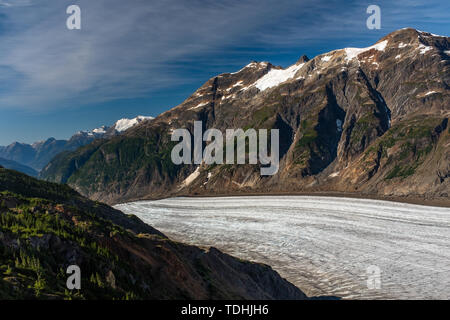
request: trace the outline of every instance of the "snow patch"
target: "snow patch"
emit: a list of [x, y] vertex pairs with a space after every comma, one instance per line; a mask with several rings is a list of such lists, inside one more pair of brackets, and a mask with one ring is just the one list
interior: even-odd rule
[[208, 104], [208, 102], [204, 102], [202, 103], [201, 103], [196, 106], [190, 108], [187, 110], [192, 110], [197, 109]]
[[324, 56], [326, 57], [322, 57], [321, 60], [321, 61], [326, 62], [328, 62], [331, 58], [331, 56]]
[[200, 166], [198, 166], [195, 171], [191, 174], [182, 182], [181, 186], [184, 187], [188, 186], [189, 185], [196, 179], [197, 179], [200, 174]]
[[232, 89], [238, 86], [242, 86], [243, 80], [241, 80], [239, 81], [232, 86], [226, 89], [227, 92], [231, 91]]
[[103, 126], [102, 127], [94, 129], [91, 131], [95, 134], [105, 134], [106, 132], [106, 128], [107, 127]]
[[409, 44], [405, 44], [401, 42], [398, 46], [398, 48], [403, 48], [407, 46]]
[[269, 88], [277, 86], [282, 83], [294, 77], [297, 72], [303, 67], [304, 63], [300, 63], [302, 64], [294, 65], [286, 69], [273, 69], [261, 78], [255, 82], [254, 86], [256, 86], [261, 92]]
[[238, 71], [229, 74], [237, 74], [241, 72], [247, 68], [251, 68], [266, 67], [268, 64], [268, 62], [262, 62], [260, 63], [256, 62], [252, 62], [250, 63]]
[[420, 44], [418, 48], [420, 49], [420, 54], [424, 54], [432, 49], [432, 47], [430, 46], [425, 46], [424, 44]]
[[429, 37], [430, 35], [436, 37], [442, 37], [446, 38], [446, 36], [439, 35], [428, 32], [418, 30], [416, 30], [422, 34], [422, 35], [427, 36]]
[[115, 123], [115, 130], [119, 132], [123, 132], [145, 120], [150, 120], [154, 119], [153, 117], [145, 116], [138, 116], [138, 117], [131, 119], [124, 118], [119, 120]]
[[329, 175], [329, 177], [335, 177], [339, 176], [340, 171], [336, 171], [338, 172], [335, 172]]
[[205, 185], [209, 182], [209, 181], [212, 176], [212, 173], [210, 172], [208, 172], [207, 176], [207, 180], [202, 184]]
[[346, 54], [346, 60], [349, 61], [355, 58], [360, 54], [369, 50], [374, 49], [378, 51], [384, 51], [388, 42], [389, 41], [385, 40], [383, 41], [378, 43], [372, 46], [365, 48], [346, 48], [344, 49]]
[[424, 94], [426, 95], [423, 96], [426, 96], [437, 93], [436, 91], [430, 91]]
[[231, 95], [223, 96], [222, 96], [221, 100], [226, 100], [227, 99], [234, 98], [232, 99], [236, 98], [236, 94], [229, 94]]
[[394, 58], [397, 59], [401, 58], [401, 55], [398, 55]]

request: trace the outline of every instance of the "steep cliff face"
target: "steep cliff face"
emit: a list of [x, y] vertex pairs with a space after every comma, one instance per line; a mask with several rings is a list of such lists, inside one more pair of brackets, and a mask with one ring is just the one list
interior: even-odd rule
[[[309, 60], [305, 56], [289, 68], [283, 69], [266, 62], [253, 62], [235, 73], [220, 75], [211, 79], [180, 105], [162, 114], [154, 120], [132, 128], [119, 137], [92, 144], [75, 152], [58, 157], [43, 171], [42, 177], [53, 181], [66, 182], [87, 196], [112, 203], [138, 199], [181, 194], [221, 194], [245, 192], [302, 192], [331, 191], [354, 192], [371, 195], [414, 196], [447, 199], [449, 189], [449, 126], [450, 38], [410, 29], [402, 29], [386, 36], [369, 48], [348, 48], [323, 54]], [[195, 120], [203, 122], [204, 128], [217, 128], [223, 132], [227, 129], [248, 128], [280, 129], [280, 168], [275, 176], [261, 177], [258, 165], [174, 166], [170, 159], [171, 148], [170, 135], [173, 129], [188, 128], [192, 133]], [[187, 183], [185, 179], [195, 171]]]
[[[135, 216], [130, 216], [103, 204], [86, 199], [67, 186], [37, 180], [23, 174], [0, 167], [0, 299], [60, 299], [64, 298], [85, 299], [306, 299], [305, 294], [280, 276], [268, 266], [236, 259], [213, 248], [206, 250], [172, 241], [159, 231], [144, 223]], [[78, 265], [81, 270], [81, 290], [69, 291], [66, 286], [67, 275], [66, 270], [69, 265]]]

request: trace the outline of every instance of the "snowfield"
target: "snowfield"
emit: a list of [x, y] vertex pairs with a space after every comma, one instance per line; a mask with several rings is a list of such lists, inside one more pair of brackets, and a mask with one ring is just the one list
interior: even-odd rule
[[272, 69], [265, 75], [261, 78], [255, 82], [254, 86], [256, 86], [260, 91], [264, 91], [267, 89], [277, 86], [282, 83], [294, 77], [297, 72], [302, 68], [305, 63], [302, 63], [297, 65], [297, 64], [293, 65], [286, 69]]
[[[154, 201], [145, 201], [116, 205], [117, 209], [129, 214], [134, 214], [175, 240], [205, 247], [212, 246], [238, 257], [268, 264], [310, 296], [329, 295], [352, 299], [386, 298], [391, 299], [450, 299], [450, 209], [373, 200], [329, 197], [294, 196], [260, 196], [255, 197], [197, 198], [177, 198]], [[381, 289], [367, 288], [368, 270], [373, 266], [380, 268]]]
[[145, 120], [150, 120], [154, 119], [153, 117], [145, 116], [138, 116], [138, 117], [131, 119], [124, 118], [119, 120], [115, 123], [115, 130], [119, 132], [123, 132], [136, 125]]

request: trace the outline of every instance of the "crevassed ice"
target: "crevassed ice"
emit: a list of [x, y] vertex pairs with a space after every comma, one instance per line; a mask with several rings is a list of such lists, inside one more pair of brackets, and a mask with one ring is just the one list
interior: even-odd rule
[[255, 82], [254, 86], [258, 88], [259, 90], [263, 91], [269, 88], [274, 87], [294, 77], [297, 72], [303, 67], [304, 63], [300, 63], [302, 64], [295, 65], [283, 70], [273, 69], [261, 78]]
[[[269, 264], [285, 278], [312, 296], [323, 295], [333, 295], [345, 298], [374, 299], [449, 299], [450, 292], [450, 209], [366, 199], [301, 196], [259, 196], [254, 197], [196, 198], [179, 198], [129, 203], [115, 206], [126, 213], [134, 214], [175, 240], [206, 247], [212, 246], [240, 258]], [[379, 266], [381, 273], [381, 289], [371, 290], [367, 287], [368, 274], [366, 269], [371, 266]], [[335, 171], [332, 176], [339, 174]]]

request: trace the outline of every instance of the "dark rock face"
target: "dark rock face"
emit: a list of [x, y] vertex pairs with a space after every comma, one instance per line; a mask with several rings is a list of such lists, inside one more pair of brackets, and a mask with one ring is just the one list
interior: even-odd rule
[[[67, 186], [37, 180], [20, 173], [0, 168], [0, 259], [6, 271], [0, 275], [0, 299], [61, 299], [69, 297], [79, 299], [307, 299], [306, 295], [266, 265], [239, 260], [212, 248], [205, 250], [175, 242], [134, 216], [127, 215], [106, 205], [86, 199]], [[82, 269], [81, 279], [82, 291], [75, 293], [66, 291], [66, 268], [74, 263]]]
[[[42, 177], [51, 181], [66, 182], [87, 196], [112, 203], [138, 199], [184, 194], [221, 194], [247, 192], [303, 192], [326, 191], [351, 192], [383, 196], [415, 196], [431, 198], [446, 198], [449, 190], [449, 132], [447, 124], [450, 113], [449, 85], [450, 81], [450, 39], [411, 29], [402, 29], [386, 36], [370, 47], [362, 49], [348, 48], [320, 55], [310, 60], [304, 56], [290, 68], [283, 69], [264, 62], [253, 62], [236, 73], [220, 75], [209, 80], [182, 104], [162, 114], [154, 120], [131, 129], [122, 136], [113, 138], [61, 156], [50, 164], [42, 173]], [[217, 128], [223, 132], [229, 128], [280, 129], [280, 168], [276, 176], [264, 177], [259, 176], [259, 166], [200, 166], [198, 177], [188, 184], [182, 182], [196, 169], [194, 165], [174, 166], [170, 160], [170, 131], [177, 128], [186, 128], [191, 131], [195, 120], [202, 120], [205, 128]]]

